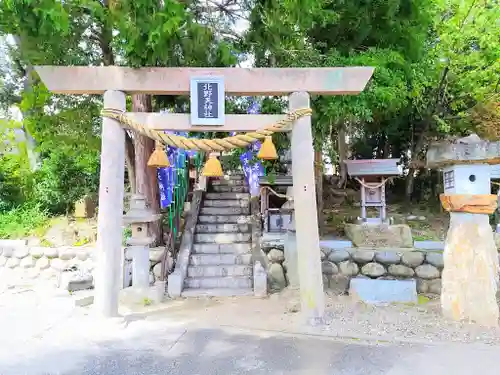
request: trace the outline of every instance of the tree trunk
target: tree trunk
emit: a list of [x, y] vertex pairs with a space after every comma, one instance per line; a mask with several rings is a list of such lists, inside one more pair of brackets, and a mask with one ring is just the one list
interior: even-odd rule
[[[28, 59], [24, 58], [24, 54], [22, 48], [22, 44], [21, 37], [17, 35], [13, 36], [14, 41], [17, 46], [20, 58], [18, 64], [21, 68], [25, 64], [24, 71], [24, 76], [23, 92], [27, 94], [31, 92], [35, 83], [33, 74], [34, 70], [33, 66]], [[38, 168], [40, 161], [40, 157], [36, 150], [36, 142], [30, 132], [28, 128], [25, 127], [23, 122], [21, 129], [23, 131], [26, 142], [27, 155], [29, 160], [31, 170], [35, 170]], [[30, 116], [30, 110], [24, 110], [26, 111], [21, 111], [22, 115], [23, 121]]]
[[[113, 48], [112, 49], [113, 30], [111, 25], [104, 20], [100, 26], [100, 29], [97, 35], [95, 35], [102, 53], [102, 62], [104, 66], [111, 66], [115, 64]], [[130, 187], [130, 193], [137, 193], [136, 184], [136, 178], [134, 158], [134, 146], [133, 141], [129, 134], [126, 132], [125, 146], [126, 148], [125, 158], [127, 171]], [[111, 10], [116, 4], [112, 1], [104, 0], [103, 3], [104, 7]]]
[[416, 168], [412, 167], [410, 167], [407, 175], [405, 181], [405, 200], [408, 207], [411, 203], [412, 198], [413, 194], [415, 177]]
[[419, 167], [420, 155], [424, 149], [427, 133], [428, 125], [426, 125], [423, 130], [418, 137], [418, 139], [412, 150], [412, 157], [410, 163], [410, 167], [408, 173], [405, 180], [405, 198], [406, 204], [410, 204], [412, 199], [414, 187], [415, 173]]
[[319, 231], [320, 235], [323, 234], [324, 227], [323, 208], [324, 210], [323, 193], [323, 167], [322, 152], [321, 150], [315, 151], [314, 156], [314, 162], [316, 191], [317, 207], [318, 219]]
[[388, 138], [385, 134], [384, 137], [384, 143], [383, 154], [383, 158], [389, 158], [390, 156], [390, 143]]
[[[154, 140], [140, 134], [135, 134], [133, 141], [135, 152], [135, 167], [136, 189], [137, 193], [145, 196], [148, 205], [156, 214], [160, 213], [160, 204], [159, 189], [157, 177], [157, 172], [156, 168], [151, 168], [147, 166], [147, 162], [155, 148], [155, 144]], [[132, 110], [135, 112], [152, 112], [152, 104], [150, 95], [142, 94], [132, 94]], [[156, 221], [149, 224], [149, 235], [155, 238], [157, 244], [162, 238], [162, 232], [161, 221]]]
[[135, 153], [133, 140], [130, 134], [126, 131], [126, 137], [125, 142], [126, 150], [125, 154], [127, 170], [128, 181], [130, 186], [130, 193], [135, 194], [137, 193], [136, 180], [135, 167], [134, 169], [135, 159]]
[[[339, 169], [339, 173], [340, 177], [336, 187], [343, 188], [346, 182], [347, 178], [347, 172], [346, 165], [344, 162], [348, 157], [347, 153], [346, 132], [343, 124], [338, 131], [338, 138], [337, 143], [338, 147]], [[332, 131], [332, 135], [334, 134]], [[332, 142], [334, 141], [332, 138]]]

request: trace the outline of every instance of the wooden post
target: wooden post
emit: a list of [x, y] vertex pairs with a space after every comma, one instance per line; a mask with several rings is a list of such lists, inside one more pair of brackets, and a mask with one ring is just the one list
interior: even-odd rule
[[[120, 278], [122, 253], [122, 232], [124, 185], [125, 151], [125, 132], [118, 121], [103, 117], [100, 176], [98, 222], [97, 251], [97, 259], [95, 279], [95, 301], [94, 306], [96, 313], [104, 317], [113, 317], [118, 315], [118, 296], [121, 283]], [[104, 107], [122, 110], [126, 110], [126, 98], [123, 92], [110, 90], [104, 93]]]
[[268, 190], [266, 189], [262, 189], [261, 192], [261, 203], [260, 212], [263, 218], [265, 214], [266, 216], [266, 212], [268, 208]]
[[382, 183], [381, 190], [381, 201], [382, 207], [381, 205], [380, 212], [381, 221], [383, 224], [386, 219], [387, 214], [386, 211], [386, 207], [385, 188], [386, 180], [383, 176], [381, 182]]
[[364, 176], [361, 180], [361, 218], [363, 222], [365, 222], [367, 218], [366, 207], [366, 194], [365, 181]]
[[[319, 324], [323, 322], [324, 310], [324, 297], [318, 227], [314, 170], [314, 155], [311, 122], [311, 117], [307, 116], [297, 120], [293, 126], [291, 144], [294, 203], [298, 259], [298, 268], [302, 311], [306, 316], [310, 324]], [[301, 108], [306, 108], [310, 106], [309, 94], [305, 92], [295, 92], [289, 96], [289, 106], [291, 111]]]

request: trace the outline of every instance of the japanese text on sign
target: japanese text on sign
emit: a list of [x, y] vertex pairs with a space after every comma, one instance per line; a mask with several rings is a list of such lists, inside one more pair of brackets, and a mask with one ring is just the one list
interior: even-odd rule
[[203, 117], [208, 118], [213, 118], [213, 108], [214, 110], [213, 101], [213, 87], [212, 89], [213, 84], [211, 83], [205, 83], [201, 86], [203, 86], [202, 94], [203, 100]]
[[453, 170], [451, 171], [444, 172], [444, 188], [446, 189], [450, 189], [454, 188], [455, 184], [454, 172]]
[[197, 108], [198, 112], [198, 118], [203, 119], [211, 119], [219, 117], [218, 105], [219, 95], [219, 87], [217, 83], [213, 82], [197, 82], [197, 99], [198, 104]]
[[210, 76], [208, 77], [203, 77], [191, 78], [191, 121], [193, 125], [224, 125], [224, 82], [222, 77], [216, 77]]

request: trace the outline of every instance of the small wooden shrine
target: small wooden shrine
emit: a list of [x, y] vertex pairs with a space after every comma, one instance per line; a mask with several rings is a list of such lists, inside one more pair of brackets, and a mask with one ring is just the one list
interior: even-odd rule
[[293, 185], [292, 176], [285, 175], [272, 176], [274, 177], [264, 176], [259, 177], [259, 181], [261, 201], [261, 209], [260, 211], [263, 218], [263, 232], [276, 233], [286, 232], [288, 225], [292, 222], [293, 206], [287, 203], [286, 196], [287, 192]]
[[[349, 175], [360, 183], [361, 187], [361, 219], [362, 223], [379, 224], [387, 221], [385, 189], [386, 183], [393, 177], [401, 175], [401, 172], [398, 166], [399, 159], [373, 159], [369, 160], [347, 160], [345, 161]], [[367, 207], [373, 207], [378, 208], [379, 216], [374, 218], [367, 218]]]

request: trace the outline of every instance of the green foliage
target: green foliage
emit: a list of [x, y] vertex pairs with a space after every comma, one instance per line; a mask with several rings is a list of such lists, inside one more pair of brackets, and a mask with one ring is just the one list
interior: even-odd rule
[[132, 234], [132, 230], [130, 226], [128, 226], [124, 228], [122, 235], [122, 242], [123, 246], [126, 246], [127, 243], [126, 243], [129, 238], [131, 238]]
[[[88, 166], [80, 164], [78, 158], [67, 153], [56, 151], [50, 154], [44, 161], [41, 168], [35, 172], [33, 199], [50, 212], [55, 214], [60, 213], [67, 213], [71, 211], [74, 203], [87, 194], [97, 191], [98, 185], [98, 172], [96, 166]], [[97, 165], [97, 157], [93, 162]], [[84, 163], [88, 161], [84, 159]]]
[[486, 120], [493, 126], [495, 121], [494, 111], [484, 111], [487, 102], [494, 103], [498, 98], [500, 67], [499, 29], [500, 9], [498, 1], [490, 0], [480, 2], [473, 0], [363, 1], [293, 0], [281, 1], [257, 0], [250, 14], [250, 29], [246, 36], [247, 47], [255, 54], [257, 66], [297, 66], [304, 67], [325, 66], [374, 66], [374, 74], [365, 90], [358, 96], [318, 97], [312, 99], [315, 146], [336, 158], [337, 135], [342, 127], [349, 135], [351, 156], [360, 158], [400, 157], [406, 167], [414, 159], [423, 159], [428, 141], [456, 134], [467, 134]]
[[231, 52], [230, 46], [223, 39], [215, 40], [216, 36], [213, 30], [198, 22], [191, 11], [190, 7], [197, 6], [195, 2], [189, 5], [175, 0], [169, 0], [161, 2], [154, 0], [144, 0], [142, 1], [119, 1], [111, 12], [118, 32], [113, 44], [122, 52], [127, 65], [136, 66], [226, 66], [236, 63], [236, 58]]
[[82, 246], [84, 246], [90, 243], [90, 239], [88, 238], [80, 238], [82, 239], [78, 239], [75, 243], [74, 241], [73, 246], [77, 247]]
[[[28, 68], [34, 65], [107, 65], [120, 64], [130, 66], [227, 66], [237, 63], [237, 48], [228, 40], [220, 27], [229, 25], [232, 21], [221, 12], [207, 13], [208, 7], [216, 11], [216, 6], [192, 2], [144, 0], [132, 1], [67, 0], [63, 2], [55, 0], [7, 0], [0, 3], [0, 36], [14, 35], [15, 44], [7, 49], [11, 63], [2, 64], [0, 83], [0, 98], [3, 109], [16, 105], [23, 114], [23, 126], [36, 141], [36, 149], [40, 159], [40, 168], [36, 172], [16, 167], [16, 162], [3, 163], [0, 178], [5, 182], [0, 189], [1, 209], [8, 209], [27, 202], [34, 202], [52, 214], [70, 211], [73, 202], [86, 194], [97, 190], [99, 163], [101, 99], [90, 96], [63, 96], [51, 94]], [[171, 98], [163, 103], [168, 107], [180, 107], [184, 99]], [[159, 99], [156, 104], [161, 108], [163, 102]]]
[[0, 213], [0, 238], [21, 238], [31, 234], [42, 231], [48, 222], [48, 214], [38, 206], [34, 205], [25, 205], [10, 210], [6, 212]]
[[12, 209], [24, 203], [29, 195], [32, 186], [31, 175], [30, 173], [23, 170], [22, 166], [19, 162], [19, 157], [16, 155], [5, 155], [0, 158], [0, 212], [4, 212]]
[[[78, 137], [72, 138], [69, 132], [56, 134], [48, 129], [52, 123], [44, 113], [40, 116], [36, 116], [24, 122], [27, 127], [34, 125], [32, 129], [42, 140], [38, 148], [42, 156], [42, 163], [38, 170], [32, 171], [26, 145], [24, 141], [16, 139], [15, 133], [21, 130], [18, 124], [14, 122], [3, 122], [3, 136], [0, 141], [3, 146], [3, 153], [0, 157], [0, 212], [13, 209], [31, 201], [43, 210], [53, 214], [66, 213], [71, 209], [74, 202], [86, 194], [97, 191], [99, 154], [97, 148], [92, 149], [87, 136], [86, 149], [84, 151], [78, 143]], [[64, 118], [64, 113], [59, 113], [60, 118]], [[34, 123], [33, 118], [40, 120]]]
[[[426, 43], [437, 8], [435, 2], [428, 0], [410, 2], [397, 0], [368, 2], [362, 1], [338, 2], [315, 0], [294, 0], [283, 2], [269, 2], [262, 0], [252, 11], [250, 32], [246, 35], [254, 50], [260, 49], [262, 55], [257, 54], [256, 62], [261, 65], [314, 67], [349, 66], [371, 66], [375, 68], [374, 74], [366, 89], [358, 96], [317, 97], [312, 99], [314, 135], [316, 148], [325, 150], [335, 158], [337, 144], [324, 141], [334, 139], [340, 127], [348, 128], [352, 138], [361, 140], [359, 144], [368, 145], [363, 154], [371, 158], [378, 145], [364, 142], [370, 138], [397, 139], [409, 142], [408, 125], [395, 122], [411, 103], [412, 96], [422, 97], [425, 85], [414, 83], [425, 77], [425, 72], [418, 68], [420, 59], [425, 55]], [[281, 45], [281, 40], [294, 41], [293, 45]], [[297, 9], [310, 9], [307, 15]]]
[[[96, 0], [5, 0], [0, 3], [0, 37], [13, 34], [15, 43], [1, 50], [8, 58], [0, 58], [0, 109], [16, 106], [23, 114], [23, 131], [35, 139], [41, 169], [32, 172], [24, 143], [17, 144], [18, 154], [6, 149], [6, 143], [0, 140], [0, 212], [36, 203], [43, 212], [57, 213], [69, 211], [75, 200], [88, 193], [96, 191], [99, 165], [101, 99], [93, 96], [61, 96], [50, 93], [30, 70], [36, 64], [72, 65], [183, 66], [234, 66], [245, 56], [252, 54], [258, 67], [290, 67], [373, 66], [376, 72], [361, 95], [312, 98], [315, 149], [326, 151], [331, 159], [338, 163], [338, 134], [341, 129], [349, 135], [352, 157], [399, 157], [407, 167], [413, 159], [422, 158], [430, 140], [457, 134], [465, 134], [486, 123], [495, 124], [495, 105], [498, 101], [500, 66], [499, 30], [500, 8], [497, 0], [371, 0], [334, 1], [326, 0], [267, 0], [222, 2], [135, 0], [106, 1]], [[168, 108], [180, 113], [189, 109], [187, 97], [157, 97], [153, 99], [154, 109]], [[283, 98], [270, 97], [262, 99], [262, 113], [283, 113], [286, 109]], [[228, 98], [227, 113], [246, 113], [251, 98]], [[234, 21], [244, 16], [240, 9], [249, 11], [250, 28], [243, 38], [234, 31]], [[223, 159], [224, 169], [238, 169], [241, 149]], [[288, 146], [288, 138], [281, 133], [272, 137], [279, 152]], [[264, 161], [268, 176], [282, 171], [281, 163]], [[427, 191], [431, 178], [417, 176], [416, 186]], [[8, 129], [2, 139], [12, 138], [12, 131]], [[5, 129], [20, 125], [6, 123]], [[220, 138], [227, 134], [209, 134]]]
[[26, 145], [24, 141], [19, 141], [18, 138], [22, 133], [19, 124], [13, 121], [1, 121], [0, 126], [0, 212], [4, 212], [20, 205], [26, 201], [30, 195], [33, 182]]

